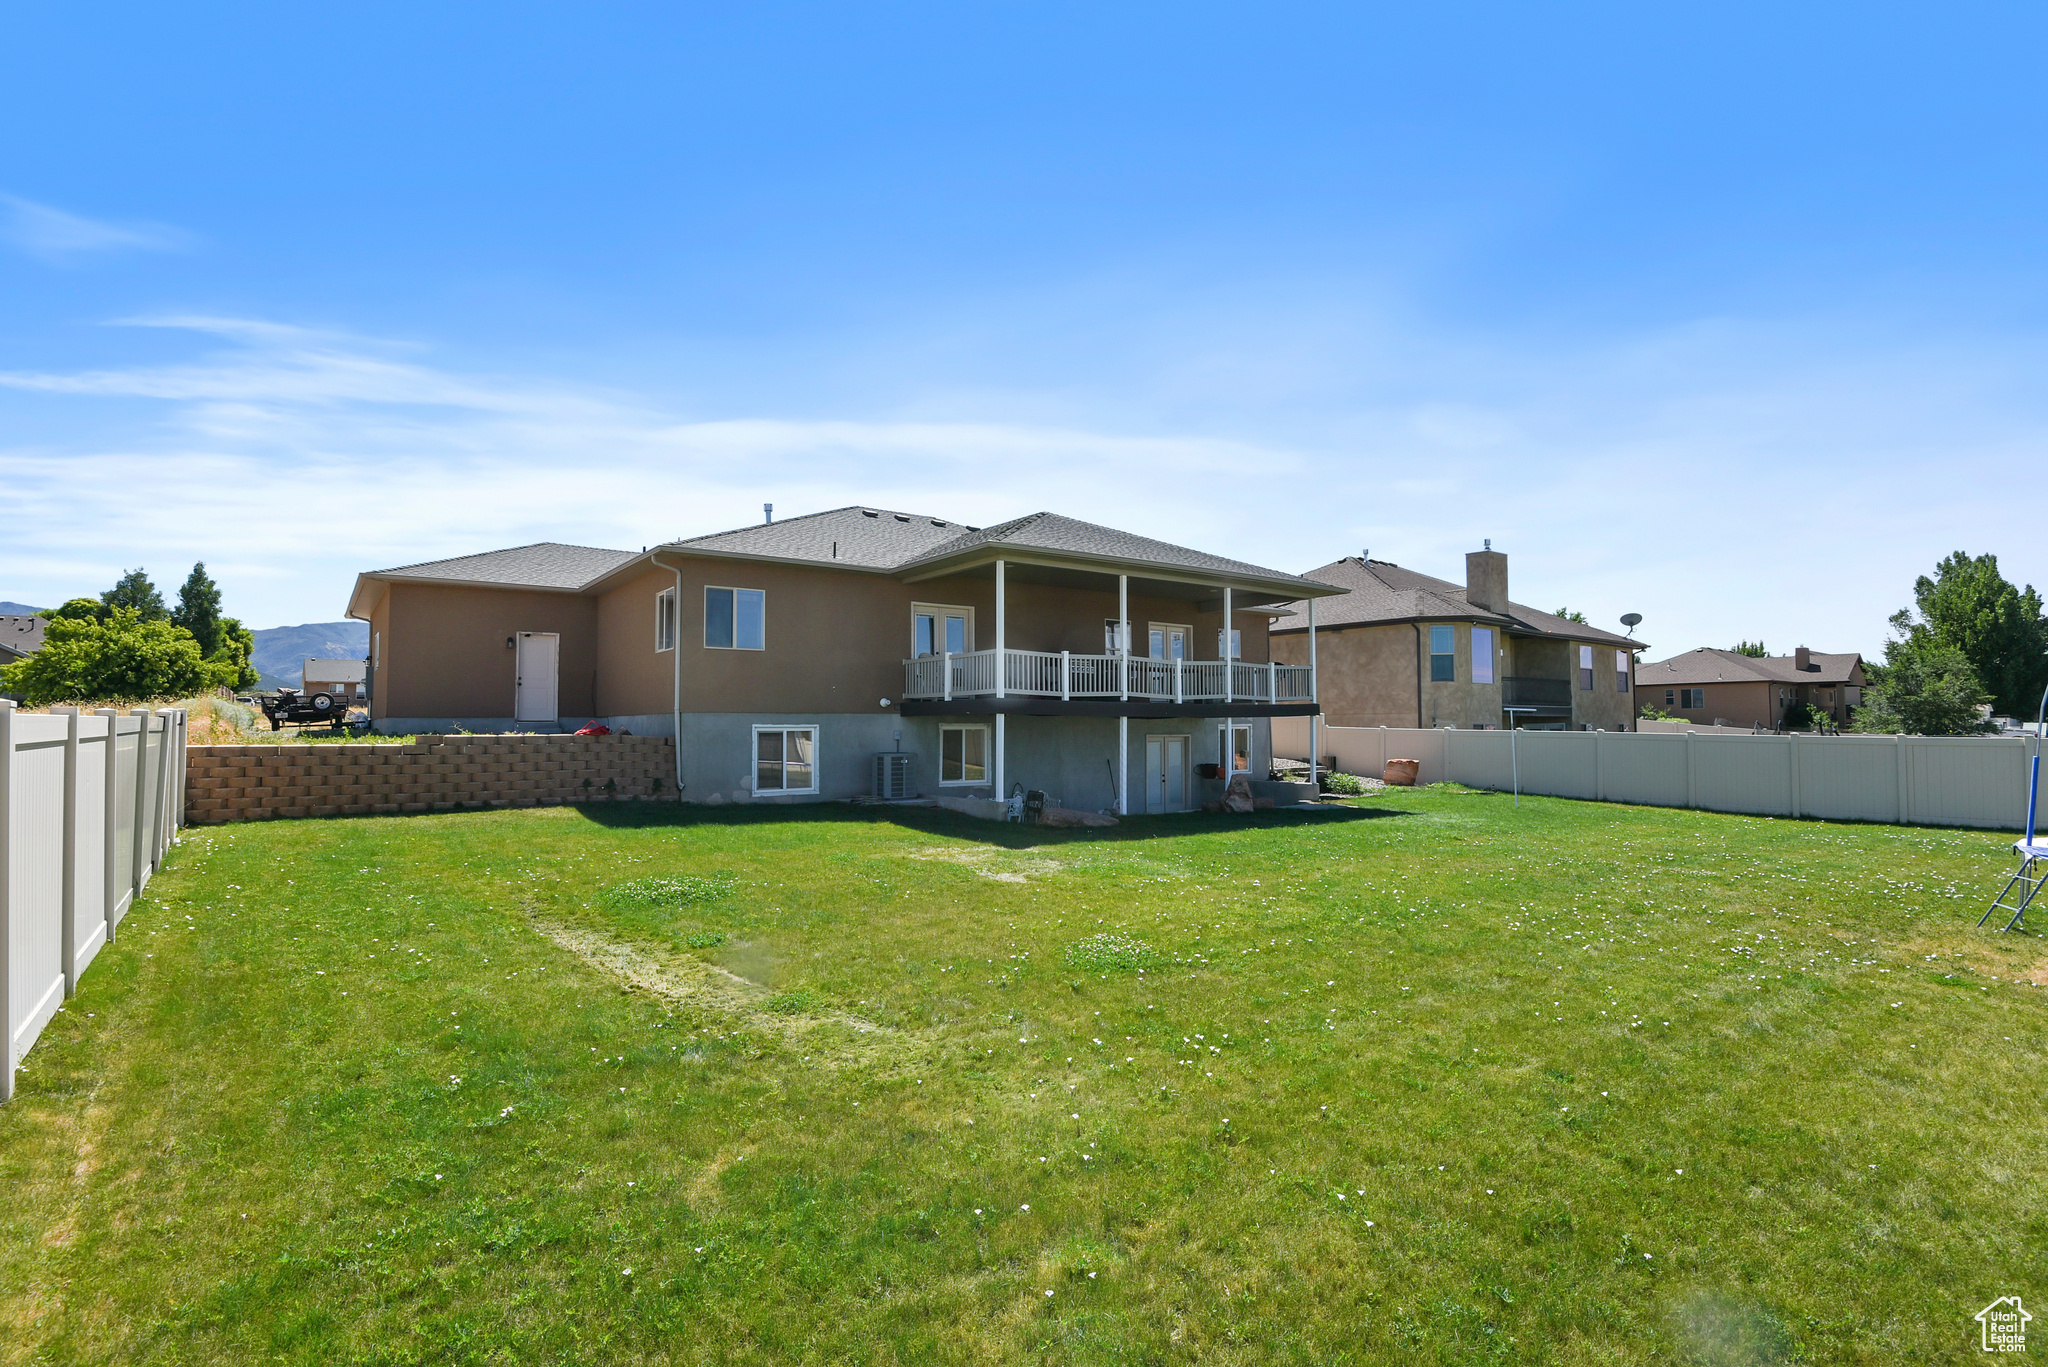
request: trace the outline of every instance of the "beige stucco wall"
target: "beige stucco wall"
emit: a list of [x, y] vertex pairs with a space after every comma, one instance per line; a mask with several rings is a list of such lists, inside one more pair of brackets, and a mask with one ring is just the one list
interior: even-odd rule
[[[1579, 689], [1578, 642], [1495, 633], [1494, 683], [1472, 683], [1471, 623], [1451, 622], [1455, 641], [1456, 679], [1449, 681], [1429, 680], [1428, 622], [1320, 629], [1317, 634], [1319, 694], [1326, 722], [1332, 726], [1451, 727], [1468, 728], [1503, 725], [1503, 682], [1508, 676], [1567, 680], [1571, 690], [1571, 728], [1624, 729], [1635, 714], [1633, 692], [1616, 688], [1613, 646], [1594, 645], [1594, 688]], [[1308, 663], [1307, 633], [1283, 631], [1272, 636], [1274, 657], [1288, 663]]]
[[556, 632], [560, 637], [558, 660], [558, 706], [561, 716], [593, 716], [596, 666], [597, 605], [594, 599], [571, 593], [394, 583], [372, 615], [372, 629], [383, 635], [373, 717], [510, 718], [514, 709], [516, 650], [505, 647], [506, 638], [521, 632]]
[[[1417, 646], [1413, 625], [1403, 624], [1322, 629], [1317, 632], [1317, 669], [1322, 714], [1328, 724], [1343, 726], [1417, 726]], [[1309, 645], [1306, 631], [1273, 633], [1272, 655], [1283, 663], [1308, 664]]]

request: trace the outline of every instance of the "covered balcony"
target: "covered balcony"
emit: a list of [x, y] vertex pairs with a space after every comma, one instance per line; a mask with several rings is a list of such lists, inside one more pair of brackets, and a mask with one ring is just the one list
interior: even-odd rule
[[1313, 703], [1315, 694], [1311, 666], [1238, 661], [1143, 658], [1127, 655], [992, 649], [904, 660], [906, 702], [950, 702], [981, 698], [1056, 699], [1062, 702], [1087, 701], [1270, 706]]

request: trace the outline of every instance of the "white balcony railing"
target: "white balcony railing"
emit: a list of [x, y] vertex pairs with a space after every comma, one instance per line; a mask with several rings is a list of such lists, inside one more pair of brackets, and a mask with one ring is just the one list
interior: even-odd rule
[[999, 654], [1003, 695], [1064, 699], [1130, 699], [1167, 702], [1244, 702], [1250, 704], [1304, 702], [1312, 700], [1309, 666], [1236, 662], [1229, 666], [1229, 686], [1226, 692], [1225, 663], [1217, 660], [1172, 660], [1060, 652], [986, 650], [905, 660], [905, 699], [950, 700], [967, 697], [995, 696]]

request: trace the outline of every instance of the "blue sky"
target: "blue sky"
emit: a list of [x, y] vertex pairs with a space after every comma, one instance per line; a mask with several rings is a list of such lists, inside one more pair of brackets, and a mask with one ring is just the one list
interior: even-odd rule
[[2010, 578], [2048, 584], [2048, 550], [2018, 489], [2044, 469], [2048, 192], [2037, 59], [2048, 25], [2039, 7], [1854, 8], [1570, 6], [369, 6], [8, 10], [0, 34], [0, 598], [42, 603], [101, 588], [132, 564], [173, 585], [201, 557], [252, 626], [338, 618], [355, 571], [541, 539], [626, 547], [850, 502], [982, 522], [1045, 508], [1298, 570], [1361, 551], [1454, 579], [1483, 537], [1510, 553], [1514, 596], [1604, 622], [1638, 610], [1655, 654], [1742, 638], [1875, 652], [1914, 578], [1950, 549], [1997, 552]]

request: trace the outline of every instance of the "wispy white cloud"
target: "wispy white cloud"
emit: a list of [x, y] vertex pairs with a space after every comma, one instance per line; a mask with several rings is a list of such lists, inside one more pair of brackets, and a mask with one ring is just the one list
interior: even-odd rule
[[985, 524], [1043, 507], [1297, 571], [1361, 549], [1454, 579], [1483, 536], [1511, 553], [1516, 597], [1548, 609], [1565, 603], [1607, 623], [1629, 609], [1649, 615], [1641, 634], [1672, 650], [1763, 635], [1769, 643], [1873, 649], [1915, 575], [1949, 549], [1999, 550], [2013, 576], [2048, 580], [2038, 539], [2005, 535], [2000, 491], [2048, 458], [2048, 407], [2034, 393], [2040, 346], [1880, 343], [1796, 327], [1716, 322], [1580, 349], [1410, 339], [1400, 382], [1289, 397], [1285, 413], [1242, 410], [1231, 421], [1142, 420], [1135, 407], [1072, 391], [1053, 404], [990, 390], [843, 418], [702, 413], [650, 394], [441, 366], [419, 345], [239, 318], [135, 319], [210, 339], [214, 350], [174, 364], [0, 375], [8, 404], [92, 418], [100, 437], [0, 447], [11, 535], [0, 543], [0, 598], [60, 600], [139, 562], [165, 577], [204, 557], [245, 616], [261, 625], [336, 616], [356, 571], [542, 539], [627, 547], [753, 522], [767, 500], [783, 515], [860, 502]]
[[85, 256], [120, 252], [182, 250], [190, 245], [190, 236], [177, 228], [155, 223], [117, 223], [95, 220], [12, 195], [0, 195], [0, 239], [28, 254], [54, 264], [68, 263]]

